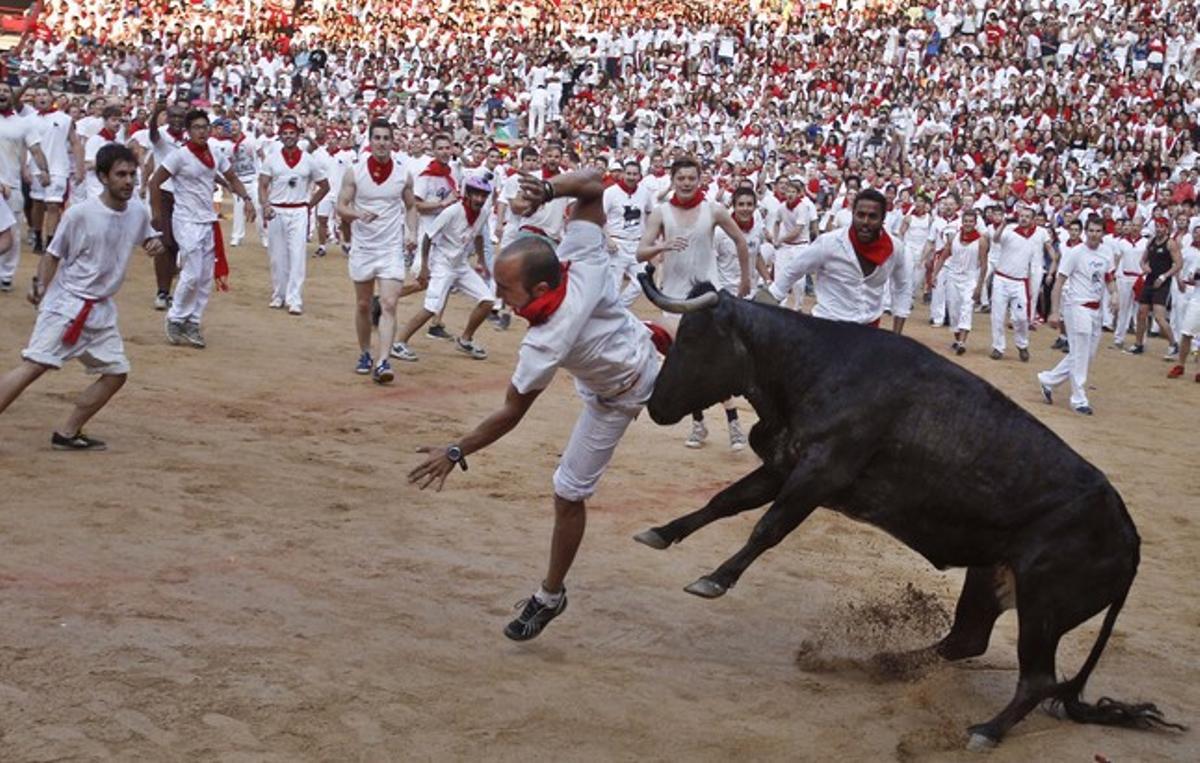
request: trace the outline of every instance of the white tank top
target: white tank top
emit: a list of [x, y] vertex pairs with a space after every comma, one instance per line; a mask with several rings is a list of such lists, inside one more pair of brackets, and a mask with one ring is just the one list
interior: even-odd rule
[[964, 276], [978, 273], [978, 259], [980, 239], [976, 239], [969, 244], [963, 245], [960, 235], [955, 235], [951, 242], [951, 253], [945, 265], [949, 274], [960, 276]]
[[406, 208], [402, 197], [407, 174], [400, 162], [393, 160], [393, 169], [381, 186], [373, 180], [368, 169], [366, 158], [352, 165], [356, 189], [354, 206], [360, 210], [376, 214], [377, 218], [369, 223], [358, 220], [351, 222], [351, 258], [357, 253], [374, 255], [398, 253], [402, 250], [404, 239]]
[[687, 238], [688, 244], [684, 251], [664, 253], [663, 257], [661, 289], [666, 296], [678, 298], [686, 297], [694, 285], [706, 281], [719, 288], [720, 281], [714, 242], [714, 215], [711, 201], [701, 201], [696, 210], [695, 222], [685, 227], [680, 224], [680, 218], [684, 215], [692, 216], [691, 210], [681, 210], [668, 203], [662, 206], [664, 238], [667, 242], [678, 237]]

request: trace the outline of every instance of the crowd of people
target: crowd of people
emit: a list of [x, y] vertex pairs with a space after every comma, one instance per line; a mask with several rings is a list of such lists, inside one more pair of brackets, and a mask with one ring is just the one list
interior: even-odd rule
[[[1172, 379], [1183, 377], [1200, 321], [1200, 214], [1197, 209], [1200, 18], [1195, 0], [970, 0], [966, 2], [646, 2], [329, 2], [52, 0], [33, 7], [26, 36], [7, 58], [0, 98], [0, 284], [10, 292], [23, 245], [43, 256], [27, 295], [41, 310], [22, 365], [0, 378], [0, 411], [46, 370], [77, 357], [102, 377], [85, 391], [52, 445], [78, 451], [105, 447], [81, 428], [121, 386], [129, 370], [111, 302], [138, 243], [155, 259], [156, 295], [169, 343], [203, 349], [202, 321], [212, 289], [224, 287], [237, 263], [223, 241], [222, 201], [232, 194], [231, 249], [257, 237], [270, 254], [269, 307], [302, 317], [308, 257], [344, 254], [355, 296], [356, 372], [385, 385], [396, 377], [390, 361], [417, 362], [419, 330], [478, 361], [489, 358], [476, 332], [488, 322], [504, 331], [515, 313], [530, 324], [504, 409], [412, 472], [422, 486], [437, 483], [517, 423], [560, 366], [575, 375], [586, 407], [555, 477], [556, 526], [550, 573], [507, 634], [530, 639], [566, 606], [562, 581], [582, 534], [582, 511], [622, 434], [648, 396], [657, 368], [650, 348], [665, 349], [675, 336], [677, 314], [646, 328], [627, 310], [641, 296], [636, 277], [653, 262], [667, 300], [693, 300], [704, 285], [838, 320], [903, 329], [916, 302], [928, 303], [931, 324], [948, 327], [948, 350], [963, 355], [979, 313], [989, 313], [990, 358], [1004, 361], [1010, 331], [1019, 361], [1031, 361], [1031, 330], [1052, 328], [1066, 357], [1036, 378], [1047, 403], [1070, 380], [1072, 410], [1089, 415], [1087, 368], [1106, 330], [1128, 354], [1146, 353], [1148, 334], [1162, 337]], [[473, 311], [456, 337], [441, 320], [449, 299], [468, 299]], [[747, 446], [732, 400], [725, 409], [732, 449]], [[709, 430], [697, 411], [686, 445], [703, 447]]]

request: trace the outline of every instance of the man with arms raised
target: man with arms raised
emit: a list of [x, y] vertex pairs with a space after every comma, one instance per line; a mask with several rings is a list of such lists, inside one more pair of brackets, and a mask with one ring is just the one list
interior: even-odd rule
[[530, 640], [567, 607], [564, 581], [583, 536], [586, 518], [585, 501], [592, 496], [623, 434], [650, 396], [658, 370], [657, 356], [647, 327], [621, 305], [612, 284], [609, 257], [604, 240], [603, 182], [598, 172], [582, 171], [558, 176], [548, 182], [527, 176], [521, 186], [526, 199], [536, 207], [555, 198], [575, 198], [574, 210], [557, 252], [543, 236], [531, 235], [517, 239], [497, 257], [495, 276], [500, 297], [531, 324], [519, 350], [516, 368], [503, 405], [468, 434], [447, 447], [422, 448], [430, 457], [410, 472], [409, 479], [423, 489], [432, 485], [439, 489], [456, 465], [466, 471], [466, 456], [489, 445], [517, 426], [560, 367], [574, 376], [584, 406], [553, 477], [555, 517], [548, 571], [539, 589], [523, 603], [522, 613], [505, 628], [505, 636], [515, 640]]

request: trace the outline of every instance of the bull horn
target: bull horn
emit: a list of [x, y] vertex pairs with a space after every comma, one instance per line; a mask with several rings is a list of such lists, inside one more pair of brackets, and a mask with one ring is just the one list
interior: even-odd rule
[[648, 264], [642, 273], [637, 276], [639, 282], [648, 299], [655, 305], [665, 311], [673, 313], [689, 313], [713, 307], [719, 302], [719, 295], [716, 291], [707, 292], [691, 298], [674, 298], [666, 296], [658, 290], [653, 281], [654, 267]]

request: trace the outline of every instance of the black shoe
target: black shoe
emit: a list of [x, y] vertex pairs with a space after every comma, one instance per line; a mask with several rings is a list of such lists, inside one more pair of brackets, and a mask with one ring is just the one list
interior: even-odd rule
[[1114, 333], [1114, 329], [1110, 327], [1104, 326], [1102, 326], [1102, 332], [1105, 333]]
[[1047, 385], [1039, 383], [1042, 396], [1045, 403], [1052, 405], [1053, 403], [1053, 399], [1052, 388]]
[[1019, 358], [1022, 362], [1028, 362], [1030, 358], [1030, 354], [1027, 348], [1018, 348], [1018, 352]]
[[1085, 405], [1073, 408], [1075, 412], [1082, 415], [1093, 415], [1093, 411], [1090, 407]]
[[0, 292], [11, 292], [13, 288], [13, 283], [11, 279], [0, 279]]
[[956, 355], [961, 356], [965, 354], [967, 350], [965, 344], [960, 342], [957, 346], [955, 350]]
[[82, 451], [91, 450], [101, 451], [106, 449], [106, 443], [100, 440], [89, 437], [80, 432], [70, 438], [55, 431], [52, 436], [52, 448], [56, 450]]
[[1067, 341], [1064, 337], [1060, 335], [1055, 341], [1052, 345], [1051, 349], [1055, 350], [1059, 350], [1063, 349], [1066, 345]]
[[989, 357], [994, 360], [1002, 360], [1003, 354], [1000, 350], [993, 349], [990, 354]]
[[983, 314], [987, 314], [991, 312], [991, 308], [990, 305], [982, 305], [978, 311]]
[[553, 607], [540, 602], [534, 594], [520, 604], [523, 608], [519, 616], [507, 625], [504, 631], [504, 635], [513, 640], [520, 641], [529, 640], [539, 635], [546, 625], [565, 610], [567, 605], [565, 587], [557, 606]]
[[381, 303], [378, 296], [374, 296], [372, 299], [371, 312], [371, 320], [372, 326], [377, 328], [382, 314], [382, 310]]
[[448, 333], [444, 326], [440, 324], [435, 324], [430, 326], [426, 333], [426, 335], [430, 338], [449, 340], [453, 339], [454, 337]]
[[1143, 354], [1145, 350], [1144, 345], [1138, 344], [1139, 345], [1134, 345], [1131, 349], [1127, 350], [1128, 354], [1137, 355]]

